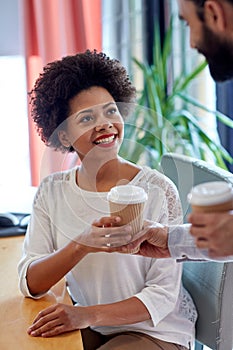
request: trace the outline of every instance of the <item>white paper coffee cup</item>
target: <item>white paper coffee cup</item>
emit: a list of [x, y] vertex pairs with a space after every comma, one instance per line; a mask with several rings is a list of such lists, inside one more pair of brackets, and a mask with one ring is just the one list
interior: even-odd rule
[[192, 189], [188, 195], [188, 200], [191, 206], [193, 212], [221, 212], [228, 211], [233, 209], [233, 189], [231, 184], [223, 181], [215, 181], [213, 182], [208, 182], [202, 183], [192, 188]]
[[107, 196], [107, 200], [109, 201], [110, 212], [111, 216], [117, 216], [121, 217], [121, 221], [119, 225], [124, 225], [130, 223], [132, 227], [132, 234], [134, 234], [141, 230], [143, 226], [143, 212], [145, 203], [148, 197], [144, 189], [138, 186], [130, 185], [121, 185], [119, 186], [113, 187], [110, 191]]

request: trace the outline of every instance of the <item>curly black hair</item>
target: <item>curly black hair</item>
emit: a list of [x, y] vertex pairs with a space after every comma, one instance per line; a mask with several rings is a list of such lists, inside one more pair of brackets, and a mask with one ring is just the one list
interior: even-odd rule
[[47, 64], [40, 75], [30, 93], [31, 113], [33, 119], [36, 125], [37, 130], [42, 140], [48, 146], [50, 146], [57, 150], [74, 152], [73, 148], [67, 149], [62, 145], [57, 135], [58, 128], [67, 118], [70, 114], [69, 107], [70, 100], [79, 93], [94, 86], [99, 86], [105, 88], [119, 105], [120, 112], [124, 115], [120, 108], [121, 102], [130, 103], [134, 103], [136, 98], [136, 90], [129, 78], [126, 70], [117, 59], [110, 59], [105, 53], [101, 52], [86, 50], [88, 51], [71, 56], [67, 56], [61, 59]]

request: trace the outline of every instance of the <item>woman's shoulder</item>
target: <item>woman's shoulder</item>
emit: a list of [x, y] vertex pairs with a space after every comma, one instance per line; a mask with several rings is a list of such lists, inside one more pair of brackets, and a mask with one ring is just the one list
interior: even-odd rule
[[75, 180], [75, 175], [78, 167], [74, 167], [74, 168], [62, 171], [52, 173], [44, 177], [41, 182], [38, 188], [38, 193], [48, 192], [49, 191], [50, 192], [57, 188], [57, 186], [62, 186], [66, 184], [72, 184]]
[[152, 169], [151, 167], [147, 166], [141, 166], [138, 174], [138, 178], [142, 179], [141, 180], [145, 179], [147, 181], [156, 181], [154, 182], [161, 181], [167, 181], [168, 179], [166, 176], [156, 169]]
[[52, 173], [44, 177], [40, 183], [34, 198], [34, 206], [38, 201], [52, 197], [56, 197], [57, 190], [67, 184], [72, 184], [75, 180], [75, 176], [77, 168], [77, 167], [71, 169], [63, 171], [57, 172]]
[[153, 169], [148, 166], [142, 166], [140, 171], [135, 178], [134, 181], [138, 183], [138, 184], [143, 183], [151, 184], [152, 185], [157, 186], [162, 189], [166, 191], [169, 189], [172, 189], [176, 191], [176, 187], [174, 183], [165, 175], [157, 169]]
[[67, 169], [69, 170], [60, 171], [52, 173], [45, 177], [44, 178], [41, 182], [41, 184], [51, 183], [62, 182], [67, 182], [71, 180], [75, 174], [77, 170], [77, 167], [73, 167], [75, 168]]

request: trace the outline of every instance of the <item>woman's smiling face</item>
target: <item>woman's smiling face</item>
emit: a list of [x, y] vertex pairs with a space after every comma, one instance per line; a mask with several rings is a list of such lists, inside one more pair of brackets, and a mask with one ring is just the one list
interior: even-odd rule
[[71, 116], [66, 121], [66, 126], [65, 130], [59, 132], [60, 139], [64, 146], [68, 147], [72, 145], [75, 150], [78, 154], [81, 160], [83, 160], [85, 156], [98, 158], [105, 156], [107, 151], [109, 158], [111, 152], [111, 157], [116, 157], [123, 138], [124, 130], [123, 132], [124, 123], [116, 104], [113, 98], [105, 88], [94, 86], [77, 94], [69, 103]]

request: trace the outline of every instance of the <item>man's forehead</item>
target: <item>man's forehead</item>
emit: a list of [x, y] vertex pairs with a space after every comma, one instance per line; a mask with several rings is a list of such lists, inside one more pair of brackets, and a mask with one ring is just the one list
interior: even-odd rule
[[177, 0], [178, 8], [178, 13], [179, 19], [184, 20], [185, 4], [186, 1], [184, 0]]
[[183, 13], [187, 7], [188, 5], [189, 7], [189, 2], [186, 0], [177, 0], [178, 8], [180, 17], [181, 16], [183, 16]]
[[177, 0], [178, 6], [178, 15], [181, 20], [183, 20], [190, 16], [195, 12], [196, 12], [196, 8], [197, 6], [196, 1], [188, 0]]

